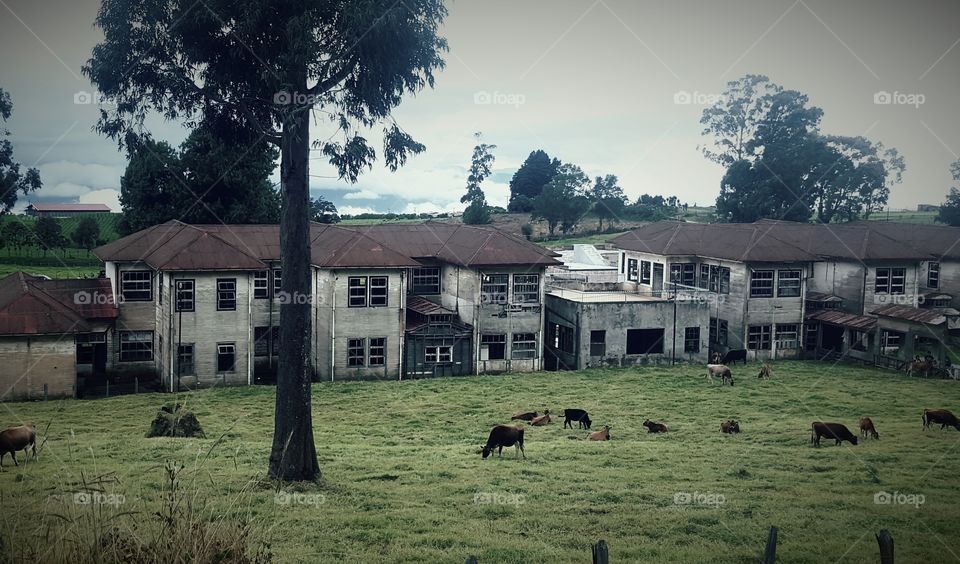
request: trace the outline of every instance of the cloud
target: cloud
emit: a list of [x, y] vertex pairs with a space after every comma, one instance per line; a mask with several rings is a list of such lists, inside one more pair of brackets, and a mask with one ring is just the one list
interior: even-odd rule
[[55, 186], [62, 183], [70, 183], [76, 185], [92, 187], [90, 189], [118, 188], [122, 171], [115, 167], [98, 164], [90, 164], [71, 161], [56, 161], [38, 166], [44, 186]]
[[347, 206], [339, 206], [337, 210], [339, 214], [344, 215], [357, 215], [367, 213], [381, 213], [369, 207]]
[[72, 200], [91, 191], [90, 187], [69, 182], [63, 182], [53, 185], [45, 184], [40, 190], [35, 193], [36, 196], [42, 198], [55, 198], [63, 200]]
[[362, 191], [348, 193], [342, 196], [343, 199], [348, 200], [373, 200], [381, 198], [379, 194], [370, 190], [360, 190]]
[[79, 197], [79, 203], [101, 203], [107, 205], [114, 212], [121, 212], [120, 196], [120, 192], [112, 189], [102, 189], [87, 192]]

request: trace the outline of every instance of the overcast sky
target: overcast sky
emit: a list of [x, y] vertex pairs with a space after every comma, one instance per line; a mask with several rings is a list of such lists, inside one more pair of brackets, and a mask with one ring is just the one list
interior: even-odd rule
[[[811, 103], [824, 109], [824, 133], [867, 137], [899, 150], [907, 162], [903, 183], [891, 190], [891, 208], [912, 208], [918, 203], [940, 203], [951, 185], [949, 164], [960, 157], [960, 3], [955, 0], [900, 1], [890, 0], [751, 0], [680, 2], [597, 0], [461, 0], [449, 3], [450, 13], [443, 30], [450, 44], [446, 68], [439, 74], [435, 88], [406, 99], [395, 113], [398, 122], [428, 148], [395, 174], [378, 165], [355, 185], [338, 181], [321, 159], [311, 161], [312, 189], [334, 201], [343, 212], [459, 210], [475, 131], [483, 131], [485, 142], [497, 144], [494, 176], [484, 184], [490, 204], [506, 205], [510, 177], [530, 152], [539, 148], [594, 175], [617, 174], [631, 199], [644, 192], [678, 196], [688, 203], [709, 204], [716, 199], [723, 170], [702, 157], [699, 118], [705, 101], [723, 90], [725, 83], [748, 73], [768, 75], [775, 83], [809, 94]], [[96, 0], [0, 0], [0, 86], [12, 94], [15, 114], [6, 127], [11, 130], [16, 158], [27, 166], [39, 166], [44, 186], [29, 201], [105, 202], [116, 209], [119, 182], [126, 160], [113, 143], [91, 131], [98, 114], [96, 104], [74, 104], [75, 94], [94, 90], [79, 70], [101, 35], [92, 25], [99, 4]], [[151, 128], [155, 136], [178, 144], [186, 134], [177, 124], [156, 121]], [[893, 104], [874, 103], [880, 92], [890, 92]], [[315, 126], [316, 138], [330, 134]]]

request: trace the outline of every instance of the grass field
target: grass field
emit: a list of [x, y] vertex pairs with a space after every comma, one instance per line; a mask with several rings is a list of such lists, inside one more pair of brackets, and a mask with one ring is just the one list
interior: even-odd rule
[[[205, 427], [207, 439], [144, 439], [155, 410], [173, 396], [148, 394], [91, 401], [3, 404], [0, 426], [33, 419], [41, 430], [52, 421], [39, 461], [0, 474], [0, 513], [18, 518], [0, 526], [14, 555], [30, 543], [23, 534], [52, 535], [43, 545], [62, 542], [64, 512], [96, 512], [95, 508], [71, 503], [78, 484], [100, 474], [116, 477], [102, 493], [124, 495], [122, 505], [98, 508], [106, 513], [133, 512], [149, 516], [163, 499], [161, 464], [170, 459], [186, 464], [184, 485], [211, 516], [242, 516], [253, 520], [257, 537], [268, 541], [277, 562], [460, 562], [475, 553], [481, 562], [588, 562], [591, 544], [601, 537], [611, 544], [611, 562], [753, 562], [762, 552], [768, 526], [780, 527], [780, 562], [876, 562], [875, 532], [887, 527], [895, 538], [898, 562], [946, 562], [960, 555], [960, 491], [957, 468], [958, 431], [921, 431], [922, 408], [960, 408], [960, 382], [912, 379], [892, 373], [823, 364], [778, 362], [772, 381], [755, 380], [756, 366], [736, 369], [736, 387], [706, 384], [697, 367], [651, 368], [404, 381], [327, 383], [314, 386], [314, 426], [323, 481], [276, 492], [264, 478], [272, 432], [274, 388], [260, 387], [208, 390], [181, 396]], [[501, 457], [483, 460], [477, 452], [492, 425], [508, 422], [513, 411], [547, 406], [555, 413], [566, 407], [581, 407], [592, 413], [595, 429], [611, 424], [611, 442], [585, 442], [586, 431], [562, 429], [562, 423], [526, 428], [526, 459], [516, 459], [512, 448]], [[882, 440], [815, 448], [808, 443], [811, 420], [842, 421], [854, 430], [859, 415], [872, 416]], [[925, 496], [923, 505], [877, 505], [873, 496], [882, 491]], [[719, 434], [719, 421], [730, 417], [738, 419], [744, 432], [737, 437]], [[650, 436], [641, 425], [646, 417], [667, 423], [670, 433]], [[16, 535], [9, 534], [13, 522], [31, 524]], [[123, 516], [111, 522], [119, 528], [131, 517]], [[67, 536], [91, 534], [81, 526]]]

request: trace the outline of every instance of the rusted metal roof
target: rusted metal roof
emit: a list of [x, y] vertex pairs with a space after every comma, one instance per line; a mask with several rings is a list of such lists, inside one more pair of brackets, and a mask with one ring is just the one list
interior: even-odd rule
[[822, 310], [807, 315], [807, 320], [817, 320], [823, 322], [850, 328], [862, 331], [867, 331], [875, 327], [877, 321], [874, 317], [858, 315], [838, 310]]
[[48, 212], [55, 212], [59, 211], [72, 212], [110, 212], [110, 208], [106, 205], [101, 203], [33, 203], [27, 207], [37, 211]]
[[940, 325], [946, 322], [946, 317], [943, 312], [932, 309], [922, 309], [903, 305], [892, 304], [883, 306], [872, 311], [873, 315], [897, 319], [910, 322], [932, 325]]
[[425, 316], [441, 314], [446, 315], [454, 315], [454, 312], [421, 296], [410, 296], [407, 299], [406, 307], [410, 310]]
[[811, 292], [807, 292], [805, 298], [805, 299], [809, 301], [822, 302], [841, 302], [844, 300], [840, 297], [832, 294], [827, 293]]
[[16, 272], [0, 280], [0, 335], [24, 335], [79, 333], [91, 331], [91, 321], [104, 321], [116, 318], [120, 314], [114, 302], [109, 279], [46, 280], [32, 277], [21, 272]]

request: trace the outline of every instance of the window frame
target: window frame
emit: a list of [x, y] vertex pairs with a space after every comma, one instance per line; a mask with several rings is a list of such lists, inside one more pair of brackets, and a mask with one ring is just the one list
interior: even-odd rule
[[[802, 269], [789, 268], [791, 269], [781, 269], [777, 270], [777, 297], [800, 297], [802, 288]], [[785, 279], [790, 284], [785, 287], [792, 292], [784, 293], [784, 283]], [[792, 274], [796, 273], [796, 277], [790, 276], [784, 279], [784, 273]], [[793, 285], [794, 280], [796, 285]], [[795, 288], [795, 294], [793, 291]]]
[[347, 295], [349, 308], [363, 308], [368, 306], [368, 276], [348, 276], [348, 290]]
[[[196, 290], [195, 279], [174, 279], [174, 312], [195, 312], [196, 306]], [[182, 306], [187, 300], [182, 297], [181, 293], [189, 293], [189, 309]], [[180, 285], [190, 285], [189, 290], [182, 290]]]
[[606, 330], [590, 330], [590, 340], [589, 344], [590, 348], [590, 357], [602, 357], [606, 355]]
[[272, 294], [274, 298], [278, 297], [278, 296], [282, 290], [282, 270], [278, 268], [273, 268], [275, 269], [271, 269], [272, 274], [271, 279], [273, 290]]
[[[506, 333], [482, 333], [480, 339], [480, 345], [482, 349], [485, 345], [488, 353], [487, 360], [507, 360], [507, 337]], [[491, 345], [497, 345], [499, 352], [499, 356], [495, 357], [491, 354]]]
[[[154, 359], [154, 344], [155, 338], [154, 331], [120, 331], [118, 334], [118, 362], [152, 362]], [[133, 343], [146, 343], [137, 350], [124, 350], [124, 344], [129, 345]], [[149, 335], [149, 340], [143, 339], [138, 340], [124, 339], [135, 334]], [[143, 354], [145, 351], [147, 358], [130, 358], [130, 355], [134, 355]]]
[[684, 327], [684, 353], [699, 353], [701, 349], [701, 344], [700, 339], [701, 335], [700, 331], [700, 327]]
[[375, 308], [384, 308], [389, 306], [389, 276], [370, 276], [367, 283], [368, 295], [367, 301], [368, 307]]
[[[195, 343], [180, 343], [177, 345], [176, 358], [176, 372], [177, 376], [192, 375], [196, 374], [196, 356]], [[189, 364], [184, 364], [184, 358], [189, 355]], [[189, 354], [184, 353], [186, 349], [189, 349]], [[188, 367], [185, 370], [184, 366]]]
[[[504, 305], [508, 303], [509, 295], [510, 275], [506, 273], [481, 273], [481, 303], [492, 305]], [[497, 289], [502, 287], [502, 291]]]
[[747, 346], [747, 350], [772, 350], [772, 328], [770, 324], [761, 324], [757, 325], [748, 325]]
[[[216, 374], [233, 373], [237, 371], [237, 359], [236, 344], [233, 342], [222, 342], [216, 344], [215, 354], [216, 368]], [[221, 361], [224, 356], [229, 354], [232, 359], [230, 366], [226, 369], [221, 369]]]
[[[655, 354], [664, 354], [665, 340], [665, 332], [664, 328], [630, 328], [626, 330], [626, 341], [625, 354], [629, 356], [637, 356]], [[641, 352], [636, 352], [636, 349], [631, 349], [631, 334], [637, 332], [645, 332], [645, 334], [653, 332], [659, 332], [659, 338]], [[638, 337], [642, 342], [646, 340], [642, 337]], [[643, 348], [642, 343], [637, 343]]]
[[[153, 295], [153, 276], [152, 271], [145, 269], [139, 269], [137, 270], [124, 270], [120, 272], [120, 288], [121, 302], [151, 302], [154, 300]], [[127, 277], [133, 275], [145, 275], [147, 280], [128, 280]], [[149, 286], [146, 288], [127, 289], [127, 285], [143, 285], [145, 283]], [[141, 294], [142, 292], [146, 292], [146, 297], [131, 297], [131, 293], [135, 295]]]
[[537, 337], [536, 333], [518, 333], [511, 334], [511, 360], [529, 360], [537, 358]]
[[940, 273], [941, 263], [938, 261], [932, 261], [928, 263], [927, 276], [927, 287], [931, 289], [939, 289], [940, 285]]
[[540, 303], [540, 278], [539, 274], [514, 274], [512, 282], [512, 303], [517, 304], [536, 304]]
[[[411, 282], [414, 294], [421, 295], [437, 295], [442, 293], [442, 269], [438, 266], [424, 266], [412, 269], [411, 276]], [[435, 283], [424, 283], [425, 280], [432, 280], [435, 279]], [[435, 271], [436, 274], [424, 272], [426, 271]]]
[[[772, 269], [759, 269], [757, 270], [751, 269], [750, 278], [750, 298], [772, 298], [775, 294], [776, 271]], [[758, 284], [762, 282], [762, 285]]]
[[631, 258], [627, 258], [627, 281], [639, 282], [639, 259]]
[[453, 345], [432, 345], [424, 348], [424, 363], [436, 365], [441, 364], [453, 364]]
[[367, 338], [348, 338], [346, 350], [347, 368], [362, 368], [366, 366], [366, 348]]
[[253, 272], [253, 295], [254, 299], [270, 299], [270, 270], [261, 270]]
[[[237, 311], [237, 278], [216, 278], [216, 311]], [[221, 285], [232, 284], [233, 290], [226, 289]], [[232, 293], [232, 298], [223, 296]], [[224, 307], [231, 304], [233, 304], [229, 307]]]
[[[878, 267], [875, 269], [874, 294], [889, 295], [904, 295], [906, 286], [906, 267]], [[899, 285], [894, 281], [899, 278]], [[899, 291], [896, 290], [896, 286], [899, 286]]]
[[639, 283], [645, 285], [652, 285], [652, 261], [641, 260], [640, 265], [639, 279]]
[[[371, 367], [386, 365], [387, 351], [387, 337], [372, 337], [367, 340], [367, 365]], [[379, 351], [375, 354], [375, 348]], [[378, 341], [378, 345], [374, 343]]]
[[[774, 329], [774, 341], [778, 350], [782, 349], [787, 350], [799, 350], [801, 345], [801, 324], [797, 323], [777, 323]], [[792, 339], [788, 336], [792, 334]]]

